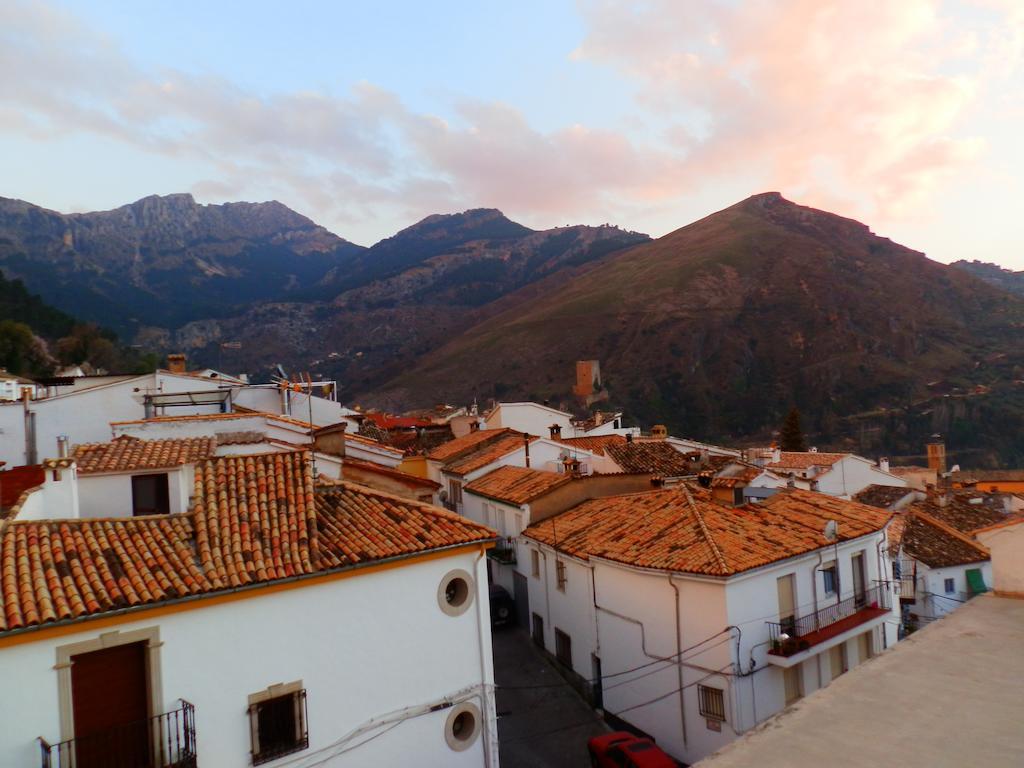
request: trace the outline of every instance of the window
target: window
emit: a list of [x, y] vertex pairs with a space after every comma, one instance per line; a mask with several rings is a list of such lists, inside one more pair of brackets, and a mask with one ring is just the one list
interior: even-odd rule
[[451, 616], [458, 616], [465, 612], [473, 602], [473, 578], [466, 570], [456, 569], [447, 573], [442, 579], [438, 588], [438, 603], [443, 612]]
[[802, 689], [802, 684], [801, 675], [802, 663], [797, 665], [783, 669], [785, 700], [787, 706], [801, 698], [803, 694]]
[[556, 627], [554, 631], [555, 636], [556, 656], [557, 661], [566, 667], [572, 669], [571, 637], [561, 630]]
[[275, 685], [260, 693], [249, 696], [249, 710], [253, 765], [258, 765], [308, 748], [308, 737], [306, 711], [306, 693], [301, 681], [284, 685]]
[[838, 591], [838, 569], [835, 561], [830, 561], [823, 566], [822, 571], [824, 587], [824, 592], [828, 595], [835, 595]]
[[954, 578], [946, 578], [944, 581], [944, 589], [946, 594], [951, 594], [955, 592], [955, 582]]
[[454, 509], [454, 505], [462, 503], [462, 485], [460, 481], [449, 479], [449, 502]]
[[540, 562], [539, 552], [534, 548], [531, 552], [531, 562], [532, 576], [535, 578], [539, 578], [540, 574]]
[[565, 562], [560, 560], [556, 560], [556, 568], [557, 590], [564, 592], [565, 590], [567, 579]]
[[132, 486], [132, 500], [133, 516], [164, 514], [170, 514], [168, 473], [135, 475], [131, 477]]
[[701, 715], [710, 719], [720, 721], [725, 721], [724, 690], [702, 685], [698, 685], [699, 709]]
[[462, 751], [468, 748], [473, 744], [480, 732], [481, 714], [476, 705], [470, 702], [463, 702], [452, 709], [446, 720], [445, 729], [445, 736], [448, 746], [455, 751]]

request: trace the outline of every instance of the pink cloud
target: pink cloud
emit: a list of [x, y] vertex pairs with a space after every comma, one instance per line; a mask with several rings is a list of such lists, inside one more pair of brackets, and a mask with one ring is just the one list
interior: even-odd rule
[[984, 151], [984, 139], [964, 123], [979, 93], [996, 74], [983, 57], [969, 57], [981, 39], [1015, 51], [1024, 37], [1005, 28], [1011, 3], [969, 29], [938, 0], [881, 0], [852, 3], [841, 0], [757, 0], [736, 4], [655, 0], [642, 4], [609, 0], [582, 5], [590, 29], [575, 58], [610, 64], [625, 71], [640, 83], [640, 102], [654, 109], [695, 109], [707, 118], [706, 135], [684, 137], [689, 153], [684, 173], [706, 177], [753, 174], [767, 187], [779, 188], [812, 204], [845, 199], [847, 213], [895, 216], [924, 202], [937, 181], [954, 174]]

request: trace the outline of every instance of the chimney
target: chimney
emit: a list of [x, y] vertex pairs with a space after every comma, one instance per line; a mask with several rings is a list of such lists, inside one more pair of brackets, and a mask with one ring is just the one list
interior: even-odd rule
[[480, 430], [480, 424], [478, 420], [475, 419], [469, 422], [469, 431], [472, 433]]
[[553, 424], [549, 426], [550, 439], [556, 440], [561, 438], [561, 426], [557, 424]]
[[890, 469], [889, 460], [886, 456], [879, 459], [878, 465], [880, 470], [884, 472], [888, 473]]
[[664, 479], [659, 475], [652, 475], [650, 479], [651, 486], [654, 488], [662, 488], [664, 485]]
[[772, 463], [777, 463], [781, 462], [781, 449], [777, 446], [772, 446], [772, 455], [771, 459]]
[[651, 433], [651, 437], [657, 439], [665, 439], [667, 436], [667, 429], [665, 425], [657, 424], [652, 427]]
[[710, 454], [708, 448], [700, 448], [700, 464], [703, 466], [707, 465], [710, 461]]
[[530, 468], [530, 438], [529, 434], [525, 433], [523, 435], [524, 442], [525, 462], [525, 468]]
[[579, 460], [573, 457], [567, 456], [562, 460], [564, 473], [573, 477], [581, 477], [581, 468]]
[[809, 449], [809, 452], [812, 453], [817, 453], [818, 451], [817, 447], [813, 446], [812, 445]]
[[59, 435], [57, 438], [57, 452], [59, 458], [68, 458], [68, 435]]
[[634, 436], [632, 432], [630, 432], [626, 434], [626, 442], [631, 444], [634, 440]]
[[167, 355], [168, 370], [172, 373], [177, 373], [182, 374], [186, 372], [186, 355], [181, 353], [176, 353]]

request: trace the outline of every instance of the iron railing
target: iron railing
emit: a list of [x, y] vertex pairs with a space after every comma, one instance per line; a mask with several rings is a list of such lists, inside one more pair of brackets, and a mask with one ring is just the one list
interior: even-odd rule
[[40, 736], [41, 768], [197, 768], [197, 759], [194, 705], [180, 699], [180, 708], [142, 720], [117, 726], [108, 730], [71, 739], [52, 745]]
[[489, 555], [494, 559], [505, 564], [517, 564], [517, 558], [514, 537], [500, 537], [497, 541], [494, 547], [489, 550]]
[[889, 589], [884, 585], [878, 585], [839, 602], [807, 615], [796, 617], [790, 617], [779, 622], [768, 622], [770, 641], [770, 653], [787, 656], [810, 647], [807, 636], [826, 628], [868, 609], [889, 609]]

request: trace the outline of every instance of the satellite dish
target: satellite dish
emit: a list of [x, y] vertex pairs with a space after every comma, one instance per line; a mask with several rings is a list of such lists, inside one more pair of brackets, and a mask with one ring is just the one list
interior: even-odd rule
[[838, 523], [834, 520], [829, 520], [826, 524], [824, 530], [824, 536], [828, 541], [833, 542], [838, 539]]

